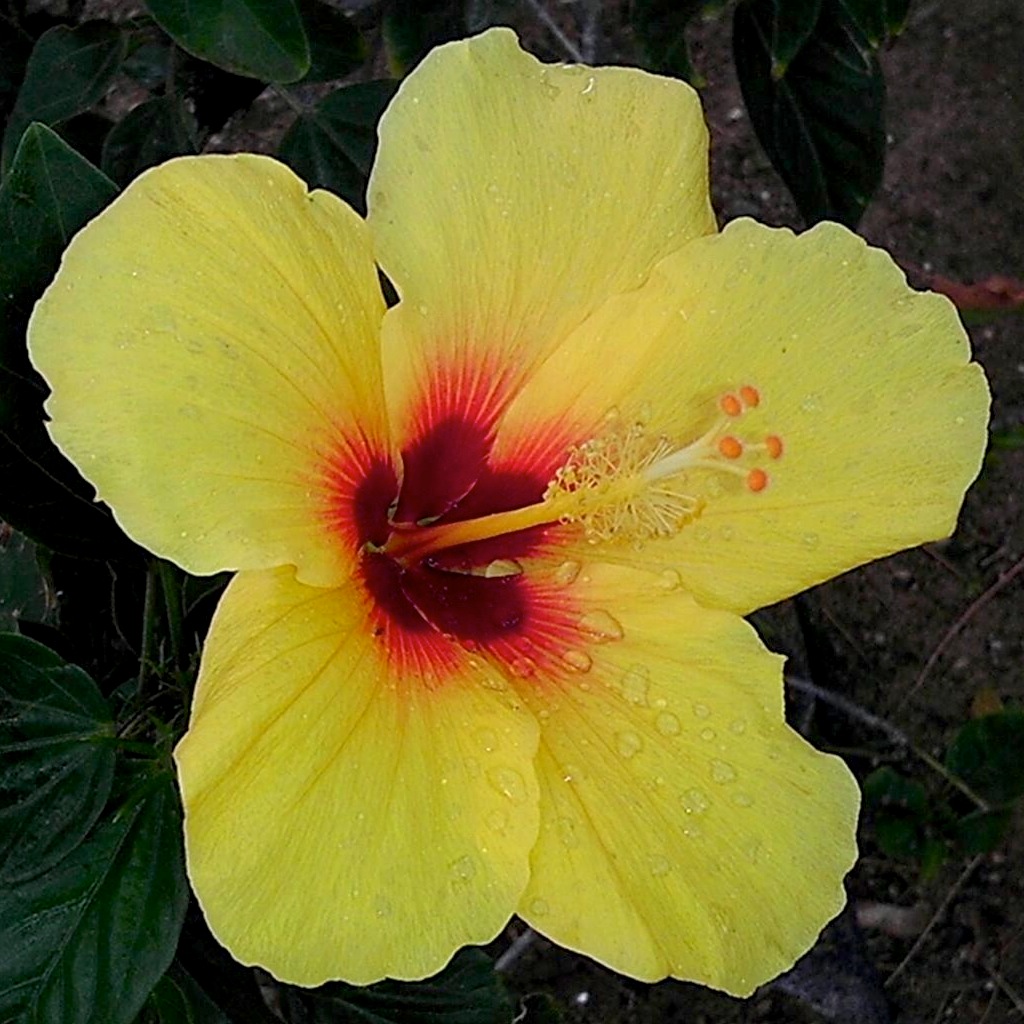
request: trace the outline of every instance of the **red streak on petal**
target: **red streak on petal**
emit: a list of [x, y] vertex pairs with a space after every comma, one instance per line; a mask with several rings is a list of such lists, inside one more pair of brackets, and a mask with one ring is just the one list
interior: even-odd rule
[[412, 440], [402, 448], [402, 486], [394, 521], [403, 524], [419, 523], [440, 517], [470, 492], [483, 470], [494, 441], [495, 425], [511, 397], [508, 374], [489, 361], [469, 367], [466, 363], [436, 372], [432, 377], [412, 417]]

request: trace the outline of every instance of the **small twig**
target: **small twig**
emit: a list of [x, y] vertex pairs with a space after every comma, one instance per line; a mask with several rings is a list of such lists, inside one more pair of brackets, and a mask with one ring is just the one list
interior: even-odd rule
[[897, 704], [895, 710], [900, 710], [914, 695], [924, 683], [934, 666], [953, 640], [980, 610], [986, 606], [998, 593], [1024, 572], [1024, 556], [1011, 567], [1001, 574], [992, 585], [976, 598], [951, 626], [928, 658], [914, 683]]
[[591, 64], [595, 62], [596, 53], [597, 31], [600, 19], [602, 7], [602, 0], [584, 0], [584, 15], [581, 33], [581, 44], [580, 48], [584, 64]]
[[508, 972], [514, 964], [538, 938], [538, 933], [531, 928], [527, 927], [494, 962], [494, 970], [498, 972]]
[[1003, 977], [1000, 973], [989, 967], [988, 971], [993, 982], [997, 987], [1013, 1004], [1018, 1013], [1024, 1015], [1024, 999]]
[[845, 697], [823, 688], [806, 679], [787, 675], [786, 682], [795, 689], [815, 697], [843, 712], [849, 717], [859, 721], [883, 733], [894, 744], [906, 749], [968, 798], [982, 811], [990, 811], [991, 805], [958, 776], [951, 772], [938, 760], [911, 740], [909, 736], [890, 722], [873, 714]]
[[947, 911], [967, 880], [984, 858], [983, 854], [978, 854], [971, 860], [951, 887], [943, 900], [919, 936], [903, 959], [884, 982], [884, 987], [890, 987], [921, 949], [935, 927]]
[[156, 638], [154, 606], [157, 581], [157, 571], [155, 562], [148, 567], [146, 576], [142, 617], [142, 634], [139, 659], [139, 670], [137, 686], [138, 694], [142, 694], [147, 674], [153, 659], [153, 652]]
[[551, 33], [559, 42], [575, 63], [586, 63], [580, 49], [568, 38], [540, 0], [527, 0], [527, 4], [544, 24]]

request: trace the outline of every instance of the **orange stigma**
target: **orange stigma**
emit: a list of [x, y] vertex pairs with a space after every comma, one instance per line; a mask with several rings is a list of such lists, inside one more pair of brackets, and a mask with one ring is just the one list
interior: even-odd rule
[[727, 435], [719, 440], [718, 445], [718, 449], [721, 455], [729, 459], [736, 459], [742, 456], [743, 452], [743, 445], [738, 439], [731, 435]]

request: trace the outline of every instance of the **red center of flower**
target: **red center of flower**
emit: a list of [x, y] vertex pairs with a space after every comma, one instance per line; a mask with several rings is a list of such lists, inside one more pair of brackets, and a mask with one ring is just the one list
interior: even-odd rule
[[543, 638], [562, 631], [570, 620], [567, 596], [524, 575], [518, 561], [537, 551], [550, 527], [538, 526], [439, 550], [423, 557], [395, 558], [382, 549], [394, 535], [413, 537], [431, 526], [467, 521], [541, 502], [554, 467], [521, 463], [496, 467], [486, 464], [493, 438], [485, 425], [454, 415], [430, 426], [402, 452], [402, 482], [388, 457], [363, 445], [331, 468], [333, 480], [350, 484], [341, 488], [333, 520], [360, 552], [360, 574], [371, 602], [370, 627], [398, 674], [440, 681], [464, 664], [465, 651], [485, 650], [500, 659], [514, 674], [527, 675], [549, 656]]

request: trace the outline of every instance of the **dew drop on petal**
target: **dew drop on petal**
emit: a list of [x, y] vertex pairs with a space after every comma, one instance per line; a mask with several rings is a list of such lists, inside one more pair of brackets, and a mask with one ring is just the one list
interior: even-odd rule
[[537, 667], [535, 662], [531, 659], [525, 656], [514, 659], [510, 666], [511, 673], [520, 678], [532, 678], [536, 673]]
[[729, 728], [731, 732], [737, 735], [740, 735], [744, 733], [746, 729], [746, 721], [741, 718], [737, 718], [730, 723]]
[[514, 804], [523, 804], [527, 798], [527, 790], [522, 776], [515, 769], [502, 767], [489, 769], [486, 776], [492, 787], [508, 799]]
[[494, 809], [488, 813], [485, 820], [488, 827], [495, 832], [502, 833], [508, 826], [508, 817], [506, 813], [499, 809]]
[[743, 807], [750, 807], [754, 805], [754, 800], [752, 796], [744, 791], [737, 791], [732, 797], [732, 801], [736, 806]]
[[684, 792], [680, 798], [680, 803], [687, 814], [701, 814], [709, 809], [711, 802], [706, 793], [699, 789], [693, 788]]
[[617, 733], [615, 737], [616, 749], [621, 756], [628, 759], [633, 757], [643, 749], [643, 741], [639, 735], [631, 731], [623, 731]]
[[681, 730], [679, 719], [671, 712], [665, 711], [658, 715], [656, 721], [656, 728], [662, 735], [669, 736], [677, 735]]
[[452, 862], [449, 867], [452, 876], [458, 882], [468, 882], [476, 875], [476, 867], [472, 857], [465, 855]]
[[707, 742], [714, 740], [716, 736], [715, 730], [708, 728], [704, 728], [699, 734], [701, 739]]
[[476, 737], [484, 751], [488, 752], [493, 752], [497, 747], [499, 742], [498, 737], [491, 729], [482, 729], [477, 732]]
[[803, 535], [802, 540], [804, 546], [809, 549], [813, 549], [818, 546], [820, 539], [818, 533], [808, 532]]
[[562, 653], [562, 659], [566, 665], [575, 671], [580, 672], [586, 672], [590, 670], [593, 664], [593, 660], [590, 655], [584, 651], [577, 649], [569, 649]]
[[580, 620], [577, 627], [582, 634], [597, 642], [607, 642], [622, 639], [624, 635], [623, 628], [617, 619], [608, 612], [599, 609], [586, 613]]
[[641, 665], [634, 665], [623, 676], [621, 683], [622, 692], [627, 701], [636, 705], [643, 705], [647, 703], [650, 685], [648, 668]]
[[580, 562], [573, 560], [568, 560], [560, 564], [554, 573], [554, 579], [557, 584], [565, 586], [573, 583], [578, 577], [582, 567]]
[[516, 576], [522, 574], [523, 570], [523, 566], [517, 561], [513, 559], [496, 559], [489, 563], [484, 570], [484, 578], [500, 578]]
[[659, 580], [660, 588], [666, 591], [672, 591], [678, 589], [681, 585], [682, 580], [679, 572], [673, 569], [665, 569], [660, 573]]
[[730, 783], [736, 780], [736, 772], [732, 765], [725, 761], [716, 758], [710, 761], [710, 771], [712, 779], [717, 783], [722, 784]]
[[671, 862], [665, 857], [661, 855], [651, 855], [648, 859], [651, 874], [655, 877], [662, 877], [668, 874], [671, 870]]
[[531, 901], [529, 908], [529, 912], [537, 916], [544, 916], [549, 912], [550, 907], [547, 901], [541, 898], [538, 898]]
[[693, 713], [698, 718], [705, 719], [709, 717], [711, 713], [709, 708], [704, 703], [695, 703], [693, 706]]
[[557, 830], [562, 843], [566, 848], [577, 848], [580, 844], [580, 838], [577, 829], [577, 824], [572, 818], [566, 817], [562, 817], [558, 819]]

